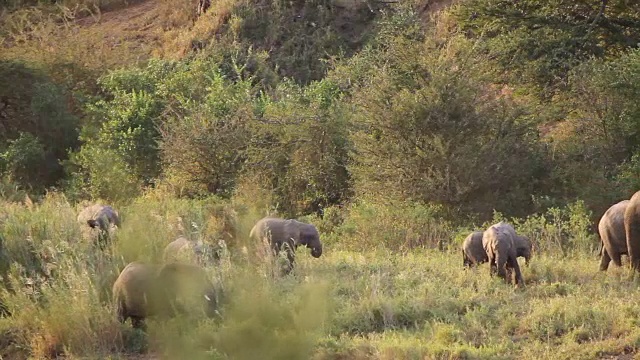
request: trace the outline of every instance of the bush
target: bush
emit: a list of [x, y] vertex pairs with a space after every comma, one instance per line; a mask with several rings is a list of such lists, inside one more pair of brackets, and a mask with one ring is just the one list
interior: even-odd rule
[[450, 232], [452, 227], [450, 223], [443, 219], [441, 208], [434, 206], [427, 206], [419, 204], [406, 204], [399, 202], [383, 203], [362, 200], [347, 207], [345, 219], [334, 231], [330, 238], [342, 245], [354, 249], [386, 248], [396, 250], [408, 251], [414, 248], [423, 247], [443, 250], [451, 245]]
[[0, 78], [12, 86], [3, 86], [0, 90], [0, 118], [2, 122], [2, 131], [0, 131], [0, 166], [5, 176], [11, 176], [15, 182], [24, 187], [30, 188], [37, 193], [42, 193], [44, 189], [57, 183], [64, 176], [60, 162], [68, 158], [67, 150], [77, 147], [77, 130], [78, 120], [67, 107], [67, 95], [62, 88], [56, 85], [40, 71], [19, 62], [0, 60]]
[[263, 97], [260, 103], [261, 115], [254, 123], [254, 135], [249, 149], [248, 164], [246, 172], [252, 176], [259, 176], [269, 182], [265, 185], [273, 191], [280, 212], [286, 216], [314, 213], [321, 213], [323, 208], [343, 203], [351, 196], [351, 180], [347, 168], [350, 158], [351, 143], [348, 138], [349, 120], [346, 110], [341, 101], [341, 94], [337, 86], [329, 81], [316, 82], [303, 89], [289, 82], [282, 83], [272, 97]]
[[612, 204], [624, 198], [629, 198], [638, 187], [635, 179], [634, 158], [640, 145], [637, 129], [640, 110], [635, 99], [640, 95], [640, 89], [637, 84], [640, 77], [640, 51], [634, 50], [616, 59], [607, 61], [595, 60], [585, 63], [572, 71], [570, 79], [571, 91], [558, 96], [558, 103], [567, 109], [566, 121], [551, 128], [548, 141], [554, 147], [556, 167], [555, 174], [556, 191], [566, 199], [581, 198], [599, 216]]
[[481, 229], [485, 229], [490, 225], [504, 220], [513, 224], [518, 234], [527, 236], [532, 242], [534, 253], [549, 253], [563, 255], [592, 254], [599, 250], [599, 242], [596, 234], [591, 233], [593, 215], [586, 207], [584, 201], [577, 201], [564, 207], [550, 207], [544, 213], [532, 214], [524, 218], [515, 218], [507, 219], [501, 214], [496, 212], [492, 221], [484, 224]]
[[354, 60], [358, 67], [368, 69], [369, 77], [355, 89], [352, 96], [355, 107], [353, 141], [355, 149], [354, 163], [350, 168], [354, 176], [357, 194], [373, 195], [403, 201], [442, 205], [451, 212], [450, 218], [457, 221], [466, 216], [478, 214], [486, 219], [494, 209], [520, 215], [528, 213], [532, 206], [530, 195], [538, 192], [539, 181], [544, 178], [546, 162], [544, 151], [536, 141], [538, 136], [527, 108], [515, 100], [505, 88], [492, 85], [486, 78], [485, 57], [474, 49], [474, 45], [457, 36], [441, 39], [428, 37], [423, 43], [415, 40], [416, 30], [409, 26], [405, 33], [393, 33], [381, 38], [376, 51], [363, 52], [364, 59]]
[[254, 118], [253, 109], [252, 88], [248, 81], [232, 83], [225, 80], [217, 69], [210, 69], [207, 76], [206, 93], [200, 105], [187, 100], [183, 104], [185, 113], [169, 117], [162, 125], [162, 140], [160, 147], [165, 166], [164, 175], [168, 184], [174, 188], [177, 194], [192, 196], [211, 193], [228, 198], [234, 189], [237, 177], [247, 157], [246, 152], [251, 136], [250, 126]]
[[472, 0], [460, 4], [454, 8], [453, 13], [460, 28], [470, 37], [481, 39], [479, 45], [499, 65], [500, 71], [496, 74], [501, 80], [514, 82], [526, 87], [532, 87], [550, 98], [554, 93], [554, 89], [566, 86], [570, 70], [591, 57], [604, 58], [614, 56], [625, 50], [635, 47], [640, 40], [638, 33], [640, 26], [637, 4], [630, 4], [624, 0], [600, 1], [543, 1], [531, 0], [514, 2], [504, 1]]

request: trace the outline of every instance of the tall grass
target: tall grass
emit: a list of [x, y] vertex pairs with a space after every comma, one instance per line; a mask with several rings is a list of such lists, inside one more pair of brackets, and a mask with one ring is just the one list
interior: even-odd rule
[[[100, 250], [82, 234], [82, 225], [75, 220], [78, 209], [61, 194], [51, 192], [40, 202], [3, 202], [0, 208], [0, 234], [2, 238], [3, 290], [0, 297], [9, 315], [0, 318], [0, 355], [7, 358], [49, 358], [62, 355], [73, 358], [125, 358], [135, 353], [147, 353], [164, 358], [225, 359], [423, 359], [477, 358], [482, 359], [587, 359], [633, 352], [640, 346], [640, 304], [637, 300], [638, 283], [630, 279], [628, 269], [612, 268], [606, 273], [598, 273], [598, 262], [590, 253], [572, 250], [579, 242], [563, 242], [568, 255], [543, 246], [529, 266], [522, 266], [526, 287], [519, 290], [490, 275], [486, 263], [477, 269], [463, 270], [455, 235], [467, 231], [439, 221], [436, 212], [420, 207], [393, 209], [390, 205], [360, 204], [351, 208], [329, 210], [323, 219], [307, 218], [320, 227], [327, 242], [323, 256], [317, 260], [299, 248], [295, 272], [286, 276], [272, 276], [251, 251], [243, 251], [252, 222], [271, 211], [257, 191], [251, 196], [237, 195], [231, 202], [213, 198], [195, 200], [177, 199], [157, 192], [118, 206], [123, 221], [108, 249]], [[226, 235], [229, 245], [220, 261], [205, 268], [220, 291], [220, 317], [208, 319], [198, 312], [170, 319], [149, 318], [146, 333], [117, 322], [111, 299], [111, 285], [124, 265], [131, 261], [161, 262], [162, 249], [179, 234], [212, 242]], [[582, 212], [573, 207], [559, 210], [564, 214], [540, 228], [534, 220], [515, 221], [520, 231], [534, 234], [552, 225], [570, 231]], [[442, 235], [447, 246], [437, 245]]]

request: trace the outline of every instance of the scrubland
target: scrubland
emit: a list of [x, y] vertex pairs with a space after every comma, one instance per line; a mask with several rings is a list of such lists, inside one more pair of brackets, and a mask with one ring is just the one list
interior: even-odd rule
[[[631, 359], [638, 353], [638, 279], [625, 267], [599, 272], [597, 223], [606, 209], [640, 189], [638, 120], [640, 116], [640, 5], [633, 1], [469, 0], [452, 1], [294, 0], [219, 0], [198, 17], [194, 0], [142, 0], [0, 1], [0, 356], [4, 359], [42, 358], [383, 359]], [[208, 319], [198, 312], [171, 319], [150, 319], [147, 333], [116, 322], [110, 289], [120, 270], [130, 261], [161, 262], [164, 246], [180, 235], [218, 247], [221, 258], [206, 269], [220, 289], [220, 317]], [[504, 219], [533, 241], [534, 260], [522, 272], [527, 286], [518, 289], [490, 276], [487, 265], [464, 271], [460, 247], [465, 235]], [[325, 248], [322, 257], [315, 260], [300, 248], [295, 273], [281, 277], [247, 238], [255, 221], [268, 214], [315, 223]], [[123, 218], [107, 249], [100, 250], [91, 239], [97, 235], [76, 221], [77, 212], [92, 202], [113, 205]]]
[[[475, 269], [463, 269], [459, 246], [466, 229], [432, 231], [415, 230], [432, 219], [420, 217], [420, 212], [398, 216], [362, 205], [344, 212], [345, 218], [340, 222], [308, 218], [323, 230], [324, 254], [317, 260], [299, 248], [295, 273], [281, 277], [257, 254], [257, 248], [246, 240], [251, 226], [261, 213], [241, 202], [227, 202], [212, 198], [195, 201], [146, 195], [121, 208], [122, 227], [114, 233], [112, 245], [100, 252], [76, 220], [77, 209], [61, 194], [49, 193], [41, 204], [4, 202], [1, 210], [2, 264], [6, 275], [2, 303], [9, 315], [0, 319], [3, 358], [38, 358], [60, 356], [71, 358], [126, 358], [144, 355], [150, 358], [289, 359], [412, 359], [417, 358], [592, 359], [635, 352], [640, 336], [637, 325], [640, 314], [637, 283], [626, 268], [612, 268], [606, 273], [598, 272], [597, 241], [583, 228], [572, 228], [569, 220], [585, 216], [562, 209], [562, 216], [540, 227], [541, 218], [519, 223], [518, 232], [539, 235], [531, 266], [522, 265], [526, 286], [518, 289], [490, 275], [486, 263]], [[130, 261], [162, 262], [163, 247], [180, 233], [212, 243], [224, 240], [221, 259], [206, 269], [221, 290], [221, 318], [209, 319], [197, 314], [169, 319], [150, 318], [147, 333], [117, 322], [111, 298], [111, 286], [120, 270]], [[415, 236], [419, 238], [409, 250], [391, 241]], [[412, 218], [416, 226], [406, 226], [405, 218]], [[585, 241], [584, 248], [573, 244]]]

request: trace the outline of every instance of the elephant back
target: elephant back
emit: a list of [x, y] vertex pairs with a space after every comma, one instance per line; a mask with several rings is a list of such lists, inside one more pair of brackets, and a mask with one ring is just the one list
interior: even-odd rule
[[515, 229], [509, 224], [504, 222], [500, 222], [489, 227], [483, 234], [483, 247], [487, 254], [499, 252], [505, 253], [505, 254], [513, 252], [515, 255], [515, 245], [514, 240], [516, 236]]
[[267, 217], [269, 218], [264, 218], [258, 221], [252, 230], [250, 236], [255, 239], [264, 241], [270, 244], [280, 244], [291, 239], [299, 239], [299, 230], [295, 220]]
[[175, 261], [179, 259], [187, 253], [190, 249], [190, 244], [188, 239], [184, 236], [180, 236], [175, 240], [171, 242], [166, 246], [164, 250], [163, 257], [165, 261]]
[[483, 247], [483, 231], [474, 231], [465, 238], [462, 248], [463, 248], [464, 255], [476, 263], [486, 261], [487, 257], [486, 253]]
[[137, 262], [131, 262], [121, 272], [112, 287], [112, 291], [116, 305], [122, 311], [126, 311], [127, 316], [145, 317], [153, 314], [157, 311], [155, 305], [158, 298], [154, 288], [154, 284], [156, 269], [154, 266]]
[[625, 220], [625, 213], [630, 201], [628, 200], [623, 200], [611, 206], [604, 214], [600, 220], [598, 226], [598, 230], [600, 237], [606, 241], [611, 243], [618, 247], [626, 247]]

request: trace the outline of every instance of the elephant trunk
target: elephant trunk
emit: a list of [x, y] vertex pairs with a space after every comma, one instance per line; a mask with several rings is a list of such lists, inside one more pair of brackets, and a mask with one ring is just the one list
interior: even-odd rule
[[311, 248], [311, 255], [315, 258], [319, 258], [322, 254], [322, 245], [319, 245], [319, 246]]

